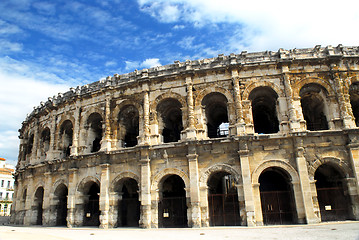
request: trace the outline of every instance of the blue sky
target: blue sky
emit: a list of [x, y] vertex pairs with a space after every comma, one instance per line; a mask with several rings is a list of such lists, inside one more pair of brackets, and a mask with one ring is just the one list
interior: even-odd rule
[[359, 45], [359, 32], [357, 28], [359, 24], [359, 4], [357, 0], [328, 1], [293, 1], [189, 0], [160, 0], [156, 1], [144, 0], [55, 0], [51, 1], [39, 0], [0, 0], [0, 157], [4, 157], [14, 164], [16, 163], [19, 143], [17, 131], [28, 113], [42, 101], [60, 92], [66, 92], [68, 88], [86, 84], [117, 73], [121, 74], [140, 69], [169, 64], [176, 60], [199, 59], [216, 56], [220, 54], [239, 53], [244, 50], [253, 52], [258, 51], [312, 47], [316, 45]]

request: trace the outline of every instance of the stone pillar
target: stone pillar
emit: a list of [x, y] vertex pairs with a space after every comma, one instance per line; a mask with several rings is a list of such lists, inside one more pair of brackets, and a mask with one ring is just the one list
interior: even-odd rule
[[69, 178], [68, 189], [67, 214], [67, 227], [71, 228], [76, 226], [75, 219], [75, 212], [77, 192], [76, 185], [77, 187], [77, 179], [78, 169], [76, 168], [73, 168], [69, 169]]
[[[345, 94], [343, 83], [340, 77], [338, 72], [337, 72], [332, 75], [332, 76], [336, 89], [336, 93], [339, 105], [340, 115], [342, 119], [344, 128], [356, 128], [356, 126], [354, 118], [352, 114], [350, 113], [352, 112], [350, 102], [350, 98], [349, 94]], [[333, 65], [331, 65], [331, 69], [333, 70]]]
[[257, 221], [256, 210], [254, 200], [253, 190], [252, 186], [251, 173], [249, 161], [249, 152], [247, 144], [247, 142], [241, 140], [240, 145], [239, 156], [240, 160], [241, 170], [243, 185], [243, 189], [245, 205], [245, 210], [247, 222], [247, 226], [256, 226], [256, 219]]
[[[287, 105], [289, 117], [289, 127], [291, 132], [305, 131], [305, 122], [303, 118], [298, 118], [297, 113], [298, 110], [302, 109], [297, 107], [301, 104], [296, 104], [294, 103], [293, 94], [289, 74], [289, 70], [288, 66], [282, 66], [283, 82], [284, 83], [285, 95], [287, 99]], [[300, 111], [300, 116], [302, 116], [302, 114]]]
[[191, 221], [192, 227], [198, 228], [201, 227], [201, 216], [200, 199], [199, 182], [198, 163], [198, 159], [197, 161], [198, 156], [196, 153], [195, 146], [189, 146], [188, 154], [187, 157], [189, 166], [190, 188], [190, 192], [189, 197], [190, 195], [191, 215]]
[[143, 131], [144, 129], [143, 137], [144, 139], [142, 140], [144, 145], [146, 145], [150, 144], [150, 122], [149, 118], [150, 110], [149, 96], [148, 85], [144, 85], [143, 87], [144, 93], [144, 98], [143, 109], [144, 113], [143, 114], [144, 122], [144, 126]]
[[71, 150], [71, 156], [77, 156], [78, 154], [79, 141], [79, 137], [80, 133], [79, 134], [80, 128], [81, 112], [80, 107], [76, 107], [75, 111], [74, 112], [74, 119], [75, 119], [73, 131], [73, 136]]
[[27, 192], [25, 206], [24, 211], [25, 209], [24, 224], [26, 226], [28, 226], [32, 224], [32, 205], [33, 201], [32, 197], [34, 194], [35, 188], [34, 190], [33, 181], [33, 176], [31, 175], [29, 176], [27, 176], [25, 181], [27, 182]]
[[[320, 220], [315, 213], [314, 209], [313, 198], [308, 171], [306, 160], [304, 156], [304, 149], [302, 145], [302, 140], [298, 138], [297, 142], [296, 151], [296, 161], [297, 167], [300, 183], [300, 189], [295, 189], [295, 186], [292, 187], [295, 192], [300, 191], [302, 196], [304, 207], [305, 218], [307, 223], [310, 224], [318, 223], [321, 221]], [[301, 219], [301, 217], [299, 213], [299, 209], [301, 209], [301, 207], [298, 208], [298, 203], [297, 206], [297, 210], [299, 222]], [[296, 202], [299, 202], [298, 201], [296, 193], [294, 193], [296, 197]]]
[[193, 83], [192, 76], [187, 76], [186, 79], [186, 83], [185, 81], [187, 92], [187, 97], [188, 117], [188, 126], [186, 130], [185, 129], [186, 135], [186, 139], [196, 139], [195, 119], [194, 112], [193, 90]]
[[43, 202], [43, 225], [46, 226], [51, 226], [56, 225], [56, 214], [52, 213], [51, 210], [51, 203], [53, 200], [53, 195], [51, 187], [52, 187], [52, 176], [51, 172], [46, 172], [44, 173], [45, 179], [44, 193]]
[[243, 112], [242, 101], [240, 91], [240, 87], [239, 82], [240, 78], [239, 77], [238, 71], [239, 70], [235, 69], [233, 70], [232, 71], [232, 80], [234, 91], [235, 110], [236, 114], [236, 131], [237, 135], [243, 135], [245, 132], [245, 124], [243, 116]]
[[150, 160], [148, 154], [148, 150], [146, 149], [142, 149], [141, 154], [141, 158], [140, 162], [141, 166], [141, 177], [140, 192], [141, 210], [140, 223], [140, 227], [145, 228], [151, 228], [151, 190], [150, 192], [151, 185], [151, 181]]
[[39, 142], [40, 137], [39, 130], [39, 123], [37, 120], [34, 130], [34, 135], [33, 146], [31, 155], [30, 164], [32, 164], [37, 163], [40, 157], [40, 154], [38, 153], [39, 147]]
[[109, 225], [109, 220], [110, 198], [109, 193], [110, 177], [109, 164], [102, 164], [101, 167], [102, 168], [101, 172], [101, 176], [100, 197], [100, 209], [101, 213], [100, 218], [100, 228], [102, 228], [107, 229]]
[[57, 149], [57, 141], [55, 141], [56, 127], [56, 121], [54, 115], [53, 117], [53, 113], [51, 113], [50, 120], [51, 118], [50, 127], [50, 136], [49, 149], [47, 153], [46, 154], [46, 160], [51, 160], [55, 158], [54, 154]]
[[110, 106], [110, 97], [107, 96], [106, 98], [105, 107], [105, 124], [104, 135], [101, 141], [101, 147], [100, 151], [110, 151], [111, 149], [111, 126], [110, 117], [111, 113]]
[[356, 191], [350, 191], [352, 192], [356, 192], [357, 197], [351, 196], [352, 200], [357, 199], [357, 201], [352, 201], [354, 218], [357, 220], [359, 219], [359, 191], [359, 145], [356, 131], [352, 133], [354, 134], [348, 134], [350, 143], [347, 146], [352, 167], [355, 178], [355, 180], [351, 181], [356, 183], [351, 184], [355, 186], [351, 187], [352, 188], [356, 188]]

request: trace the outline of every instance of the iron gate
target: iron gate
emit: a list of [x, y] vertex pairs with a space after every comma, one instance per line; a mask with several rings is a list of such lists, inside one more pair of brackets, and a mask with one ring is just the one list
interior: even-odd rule
[[239, 226], [241, 222], [240, 221], [239, 207], [238, 198], [237, 194], [209, 194], [208, 200], [209, 204], [209, 208], [210, 226]]
[[136, 227], [140, 226], [139, 225], [140, 215], [140, 203], [138, 199], [139, 198], [125, 198], [121, 200], [119, 200], [119, 217], [118, 222], [119, 220], [119, 226]]
[[159, 222], [159, 226], [162, 227], [187, 227], [187, 215], [186, 198], [184, 197], [166, 197], [161, 200], [158, 205]]
[[85, 209], [84, 224], [86, 226], [99, 226], [100, 224], [99, 218], [100, 214], [99, 207], [99, 200], [97, 199], [93, 199], [95, 200], [89, 200], [89, 201], [86, 205]]
[[263, 218], [264, 224], [290, 224], [294, 222], [293, 219], [295, 215], [294, 207], [292, 206], [293, 202], [290, 191], [269, 191], [267, 192], [261, 192], [261, 202]]
[[339, 187], [333, 187], [331, 188], [317, 188], [317, 193], [320, 210], [322, 222], [323, 221], [324, 221], [347, 220], [349, 216], [348, 215], [348, 199], [344, 194], [343, 188]]

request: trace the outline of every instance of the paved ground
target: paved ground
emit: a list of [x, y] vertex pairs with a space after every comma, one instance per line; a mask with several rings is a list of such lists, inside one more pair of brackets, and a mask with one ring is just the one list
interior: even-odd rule
[[54, 227], [30, 227], [8, 226], [0, 226], [0, 240], [79, 240], [85, 239], [90, 240], [126, 239], [133, 240], [137, 239], [154, 240], [218, 240], [223, 239], [227, 240], [236, 239], [283, 239], [287, 240], [296, 239], [325, 240], [330, 239], [359, 240], [359, 221], [350, 221], [346, 222], [324, 223], [313, 225], [272, 226], [258, 227], [222, 227], [194, 229], [156, 229], [120, 228], [107, 230], [95, 228], [73, 228], [73, 229]]

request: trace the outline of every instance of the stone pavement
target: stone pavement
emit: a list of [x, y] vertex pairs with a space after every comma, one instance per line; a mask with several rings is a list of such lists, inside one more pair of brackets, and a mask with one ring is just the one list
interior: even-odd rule
[[135, 239], [158, 240], [218, 240], [223, 239], [227, 240], [236, 239], [284, 239], [288, 240], [295, 239], [325, 240], [330, 239], [359, 240], [359, 221], [347, 221], [345, 222], [324, 223], [312, 225], [269, 226], [259, 227], [216, 227], [196, 229], [189, 228], [183, 229], [149, 229], [127, 228], [108, 229], [108, 230], [93, 228], [78, 228], [42, 227], [0, 226], [0, 240], [80, 240], [84, 239], [89, 240], [100, 240], [123, 239], [135, 240]]

